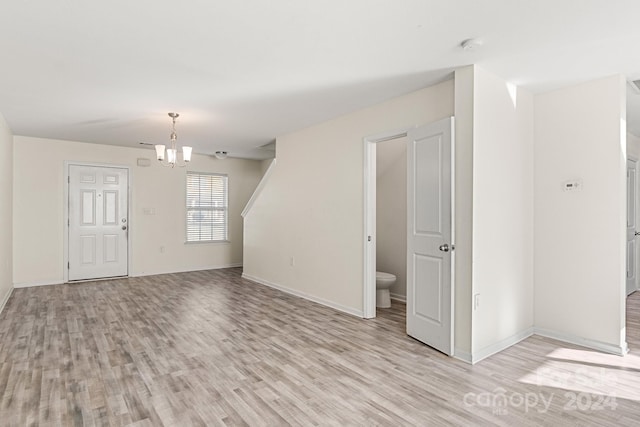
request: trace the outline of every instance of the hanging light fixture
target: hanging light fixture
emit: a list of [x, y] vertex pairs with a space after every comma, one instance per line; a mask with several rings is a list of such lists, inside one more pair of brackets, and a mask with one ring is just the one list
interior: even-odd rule
[[[177, 134], [175, 128], [176, 118], [180, 117], [178, 113], [170, 112], [168, 114], [172, 119], [172, 128], [170, 136], [170, 145], [166, 149], [167, 159], [165, 163], [165, 145], [159, 144], [155, 146], [158, 161], [164, 166], [171, 167], [175, 167], [177, 163]], [[184, 167], [191, 159], [192, 146], [183, 146], [182, 149], [183, 160], [184, 164], [178, 164], [179, 167]]]

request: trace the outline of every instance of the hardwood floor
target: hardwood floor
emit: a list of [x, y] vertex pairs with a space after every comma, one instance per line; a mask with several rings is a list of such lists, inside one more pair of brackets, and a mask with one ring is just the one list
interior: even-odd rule
[[379, 310], [377, 320], [359, 319], [242, 279], [240, 268], [15, 290], [0, 317], [0, 425], [134, 425], [138, 426], [239, 425], [264, 426], [293, 425], [423, 425], [501, 425], [505, 426], [568, 425], [632, 426], [640, 420], [640, 291], [628, 299], [628, 332], [631, 353], [624, 358], [603, 354], [536, 336], [472, 366], [446, 356], [404, 335], [404, 306], [395, 303], [391, 309]]

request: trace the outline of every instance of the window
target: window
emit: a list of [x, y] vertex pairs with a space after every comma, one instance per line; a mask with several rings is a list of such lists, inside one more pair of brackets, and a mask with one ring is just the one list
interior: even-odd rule
[[227, 175], [192, 172], [187, 172], [186, 196], [187, 220], [186, 233], [188, 242], [205, 242], [226, 241], [228, 237], [228, 179]]

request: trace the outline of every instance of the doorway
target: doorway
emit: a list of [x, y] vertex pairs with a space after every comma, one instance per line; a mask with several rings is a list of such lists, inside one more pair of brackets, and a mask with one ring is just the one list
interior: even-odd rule
[[377, 250], [376, 217], [376, 177], [377, 143], [407, 137], [407, 224], [406, 232], [407, 242], [406, 252], [407, 302], [407, 334], [449, 355], [453, 353], [453, 196], [453, 117], [421, 127], [403, 129], [373, 136], [364, 139], [365, 168], [365, 204], [364, 209], [365, 243], [363, 318], [374, 318], [376, 313], [376, 254]]
[[129, 263], [129, 167], [88, 164], [66, 163], [65, 211], [65, 282], [127, 276]]

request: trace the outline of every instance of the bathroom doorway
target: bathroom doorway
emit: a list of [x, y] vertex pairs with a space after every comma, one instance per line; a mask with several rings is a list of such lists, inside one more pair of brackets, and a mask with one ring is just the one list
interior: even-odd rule
[[[365, 282], [363, 288], [363, 318], [368, 319], [376, 317], [376, 272], [378, 267], [376, 263], [377, 255], [377, 191], [378, 145], [383, 143], [396, 141], [404, 141], [405, 147], [407, 134], [410, 129], [409, 127], [364, 138], [364, 152], [365, 156], [364, 163], [364, 213], [365, 217], [364, 224], [364, 278]], [[405, 176], [404, 187], [396, 190], [405, 194], [405, 210], [406, 208], [406, 174]], [[406, 269], [406, 244], [402, 251], [405, 255], [405, 271]], [[406, 242], [406, 227], [405, 228], [405, 244]], [[406, 215], [403, 223], [406, 225]], [[402, 143], [397, 142], [393, 145]], [[404, 276], [406, 277], [406, 270]]]
[[[376, 271], [394, 275], [396, 281], [389, 289], [390, 299], [406, 303], [407, 243], [407, 136], [377, 143], [376, 147]], [[380, 309], [380, 301], [377, 301], [377, 309]]]
[[[363, 318], [376, 318], [376, 308], [387, 306], [388, 297], [382, 298], [383, 304], [376, 304], [376, 272], [390, 273], [402, 279], [391, 287], [391, 295], [397, 300], [406, 302], [406, 327], [409, 335], [450, 356], [453, 351], [453, 269], [454, 265], [453, 194], [453, 117], [426, 125], [364, 138], [364, 191], [364, 223], [365, 241]], [[380, 288], [377, 297], [384, 296]]]

